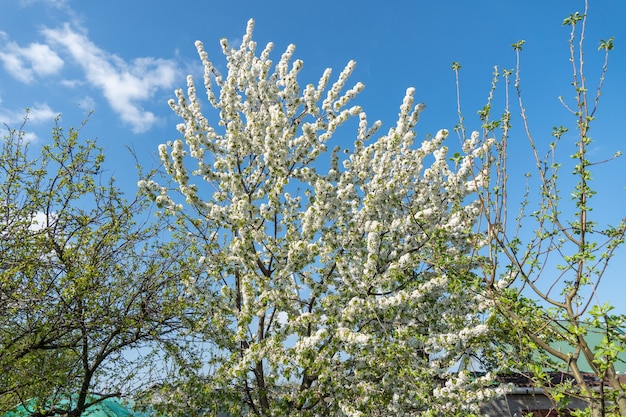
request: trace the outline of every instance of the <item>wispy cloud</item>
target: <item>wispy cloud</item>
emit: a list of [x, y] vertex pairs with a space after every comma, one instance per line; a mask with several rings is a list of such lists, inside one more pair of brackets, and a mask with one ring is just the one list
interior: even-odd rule
[[67, 0], [20, 0], [20, 5], [25, 6], [30, 6], [37, 3], [42, 3], [49, 6], [57, 8], [61, 8], [65, 6], [67, 4]]
[[53, 111], [47, 103], [38, 103], [33, 106], [28, 108], [28, 113], [26, 113], [26, 109], [12, 110], [0, 107], [0, 125], [4, 125], [11, 129], [19, 129], [24, 123], [26, 117], [27, 123], [25, 126], [26, 131], [23, 133], [25, 141], [33, 142], [37, 141], [38, 137], [36, 133], [30, 129], [32, 125], [40, 125], [52, 122], [59, 114], [59, 112]]
[[[35, 123], [39, 124], [52, 121], [60, 114], [52, 110], [48, 104], [44, 103], [38, 103], [33, 106], [28, 108], [27, 118], [29, 123]], [[11, 110], [0, 108], [0, 123], [5, 124], [11, 127], [16, 127], [15, 125], [20, 124], [23, 122], [26, 115], [26, 110]]]
[[95, 100], [91, 97], [89, 96], [85, 96], [77, 100], [77, 105], [81, 108], [88, 111], [94, 110], [96, 106]]
[[8, 41], [8, 37], [5, 32], [0, 32], [0, 38], [6, 42], [4, 48], [0, 49], [0, 59], [6, 71], [10, 73], [13, 77], [25, 83], [30, 83], [35, 79], [35, 75], [42, 76], [47, 76], [55, 74], [59, 72], [63, 66], [64, 62], [55, 51], [52, 50], [48, 45], [39, 43], [32, 43], [24, 47], [20, 47], [16, 42]]
[[232, 48], [237, 49], [241, 46], [242, 40], [242, 39], [238, 37], [239, 38], [233, 38], [227, 39], [227, 41], [229, 48]]
[[149, 57], [138, 58], [129, 63], [117, 56], [97, 47], [84, 33], [74, 30], [69, 24], [65, 24], [62, 28], [42, 30], [49, 44], [63, 46], [85, 73], [87, 81], [101, 90], [110, 105], [123, 121], [129, 124], [135, 133], [147, 131], [157, 120], [155, 114], [144, 109], [140, 103], [151, 98], [160, 89], [172, 87], [179, 71], [174, 61]]

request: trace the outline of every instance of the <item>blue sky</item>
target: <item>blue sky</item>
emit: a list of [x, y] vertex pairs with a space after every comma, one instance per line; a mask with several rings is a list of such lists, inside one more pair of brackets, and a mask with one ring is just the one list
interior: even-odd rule
[[[358, 62], [352, 81], [362, 81], [367, 87], [358, 100], [372, 120], [381, 119], [386, 127], [394, 122], [407, 86], [415, 86], [417, 99], [427, 104], [417, 129], [421, 138], [442, 128], [453, 129], [456, 123], [456, 87], [450, 66], [453, 61], [461, 62], [462, 101], [469, 130], [480, 127], [474, 112], [483, 106], [489, 90], [493, 65], [512, 69], [515, 59], [510, 44], [525, 39], [522, 61], [522, 82], [530, 121], [536, 136], [549, 138], [552, 126], [572, 124], [567, 112], [558, 102], [558, 95], [571, 102], [567, 40], [570, 32], [560, 24], [569, 13], [583, 9], [583, 0], [436, 0], [388, 0], [384, 2], [343, 0], [307, 2], [280, 0], [215, 2], [195, 0], [82, 1], [78, 0], [0, 0], [0, 122], [18, 128], [26, 106], [31, 109], [28, 133], [35, 147], [46, 142], [55, 116], [61, 113], [63, 126], [78, 125], [91, 110], [95, 110], [84, 130], [85, 136], [97, 139], [106, 152], [108, 170], [132, 193], [137, 179], [133, 161], [126, 147], [131, 146], [145, 166], [155, 165], [157, 145], [178, 137], [174, 126], [179, 122], [166, 103], [176, 88], [185, 86], [185, 75], [202, 73], [194, 45], [196, 38], [203, 41], [211, 59], [223, 65], [218, 39], [225, 37], [234, 45], [242, 38], [248, 18], [256, 19], [255, 38], [261, 46], [270, 41], [275, 42], [275, 61], [289, 43], [297, 44], [296, 57], [304, 60], [302, 83], [316, 83], [324, 68], [333, 67], [336, 75], [351, 58]], [[608, 75], [592, 136], [595, 140], [592, 156], [601, 161], [624, 148], [624, 116], [626, 109], [626, 1], [622, 0], [590, 0], [586, 58], [589, 81], [595, 83], [603, 56], [595, 50], [599, 40], [614, 36], [616, 47], [611, 56]], [[626, 159], [622, 159], [597, 169], [598, 215], [617, 220], [626, 213]], [[604, 295], [620, 305], [620, 311], [626, 313], [623, 299], [626, 292], [621, 272], [626, 266], [626, 250], [622, 249], [608, 277]], [[519, 173], [528, 166], [528, 159], [511, 159]], [[348, 131], [345, 137], [346, 146], [353, 138]]]

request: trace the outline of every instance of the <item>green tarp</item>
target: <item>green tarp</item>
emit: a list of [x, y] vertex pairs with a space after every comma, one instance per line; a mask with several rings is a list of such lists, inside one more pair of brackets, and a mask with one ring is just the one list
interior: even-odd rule
[[[82, 413], [82, 417], [148, 417], [148, 414], [134, 411], [130, 408], [121, 404], [116, 398], [107, 398], [94, 404], [88, 408]], [[37, 412], [37, 402], [34, 398], [17, 406], [3, 415], [3, 417], [28, 417]], [[58, 408], [69, 408], [69, 400], [61, 400], [58, 404]]]
[[[606, 334], [606, 332], [602, 329], [591, 327], [586, 331], [585, 339], [592, 349], [597, 346], [600, 346], [602, 341]], [[614, 363], [615, 369], [618, 374], [626, 374], [626, 352], [621, 352], [617, 355], [617, 359]], [[573, 353], [574, 349], [572, 346], [564, 342], [554, 342], [550, 345], [563, 353]], [[581, 354], [581, 359], [579, 362], [579, 367], [582, 372], [592, 372], [592, 368]], [[623, 338], [624, 332], [620, 332]], [[618, 340], [616, 344], [620, 344]]]

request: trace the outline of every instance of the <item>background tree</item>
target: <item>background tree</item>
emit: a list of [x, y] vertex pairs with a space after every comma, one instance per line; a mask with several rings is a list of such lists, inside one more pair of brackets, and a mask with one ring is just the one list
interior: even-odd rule
[[78, 417], [91, 403], [113, 396], [125, 396], [150, 383], [150, 352], [156, 343], [174, 345], [188, 311], [181, 310], [183, 295], [180, 284], [191, 271], [179, 255], [184, 248], [161, 240], [165, 223], [150, 221], [150, 202], [144, 197], [126, 201], [112, 179], [107, 179], [102, 170], [103, 156], [93, 141], [79, 141], [78, 130], [64, 131], [58, 124], [52, 131], [52, 143], [42, 147], [40, 155], [33, 157], [22, 129], [9, 131], [3, 141], [1, 153], [0, 194], [1, 229], [0, 250], [0, 402], [2, 411], [30, 399], [29, 411], [38, 416], [65, 414]]
[[[591, 125], [594, 121], [607, 68], [609, 51], [614, 47], [612, 39], [600, 43], [599, 50], [606, 55], [599, 80], [594, 88], [590, 87], [585, 75], [583, 48], [587, 15], [587, 1], [584, 12], [571, 14], [562, 24], [571, 29], [569, 41], [572, 81], [575, 100], [572, 104], [561, 98], [561, 102], [573, 117], [573, 136], [568, 127], [554, 127], [551, 142], [536, 138], [525, 109], [521, 91], [520, 58], [523, 40], [513, 45], [517, 58], [515, 71], [496, 72], [488, 103], [480, 112], [484, 138], [500, 137], [486, 161], [491, 164], [490, 187], [479, 188], [486, 242], [482, 270], [490, 299], [496, 302], [491, 324], [499, 324], [508, 335], [509, 343], [497, 346], [495, 361], [507, 360], [513, 371], [527, 374], [552, 397], [556, 408], [566, 407], [570, 398], [583, 398], [591, 415], [626, 415], [626, 396], [615, 369], [618, 354], [626, 348], [622, 330], [626, 321], [623, 315], [613, 314], [609, 304], [598, 305], [597, 292], [609, 263], [624, 240], [626, 225], [623, 217], [611, 224], [599, 215], [594, 218], [592, 212], [594, 191], [592, 174], [595, 167], [610, 160], [593, 161], [589, 159]], [[509, 107], [509, 81], [513, 81], [523, 127], [533, 159], [530, 165], [535, 169], [526, 175], [527, 185], [517, 210], [515, 185], [521, 183], [510, 167], [513, 116]], [[501, 118], [493, 118], [491, 106], [499, 79], [504, 80], [506, 108]], [[574, 380], [550, 386], [550, 372], [557, 371], [571, 374]], [[572, 146], [571, 156], [572, 166], [556, 149]], [[581, 369], [589, 365], [595, 378], [587, 378]], [[571, 176], [562, 176], [562, 167], [572, 168]], [[464, 137], [463, 118], [458, 130]], [[592, 342], [599, 332], [600, 344]]]
[[[471, 170], [490, 145], [476, 143], [477, 136], [467, 140], [452, 167], [448, 162], [445, 130], [415, 146], [415, 126], [423, 106], [414, 103], [414, 89], [408, 89], [395, 126], [373, 141], [381, 122], [370, 125], [361, 107], [348, 105], [363, 88], [361, 82], [344, 90], [355, 64], [351, 61], [328, 90], [332, 70], [326, 70], [317, 84], [301, 88], [296, 79], [304, 63], [292, 59], [295, 47], [289, 46], [275, 67], [269, 57], [274, 44], [269, 43], [257, 57], [251, 20], [240, 47], [236, 50], [221, 40], [229, 72], [224, 78], [209, 59], [200, 42], [196, 43], [204, 68], [204, 85], [212, 112], [203, 114], [193, 77], [187, 79], [187, 95], [178, 90], [170, 105], [183, 121], [177, 127], [183, 137], [158, 148], [167, 174], [174, 182], [177, 192], [152, 180], [140, 181], [141, 189], [178, 220], [179, 241], [192, 242], [205, 271], [190, 288], [202, 299], [205, 337], [213, 350], [204, 368], [182, 380], [173, 378], [160, 397], [164, 404], [192, 406], [211, 411], [226, 409], [235, 415], [431, 415], [475, 412], [477, 401], [489, 397], [492, 391], [480, 389], [491, 377], [469, 380], [467, 372], [451, 373], [450, 369], [489, 333], [478, 317], [487, 306], [477, 294], [480, 283], [471, 272], [472, 229], [479, 210], [475, 197], [480, 169]], [[356, 140], [328, 152], [327, 144], [338, 128], [355, 118]]]

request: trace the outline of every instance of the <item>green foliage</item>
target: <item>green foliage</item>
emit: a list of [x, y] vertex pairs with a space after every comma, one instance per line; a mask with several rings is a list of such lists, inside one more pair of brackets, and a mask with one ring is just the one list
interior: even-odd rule
[[149, 222], [149, 201], [139, 198], [127, 202], [112, 180], [102, 176], [103, 155], [94, 142], [79, 140], [79, 129], [65, 130], [57, 124], [52, 131], [52, 141], [42, 147], [38, 155], [33, 156], [32, 146], [24, 138], [23, 129], [9, 131], [2, 141], [0, 181], [0, 254], [0, 411], [31, 398], [35, 399], [33, 413], [41, 416], [81, 412], [94, 400], [92, 394], [97, 392], [99, 399], [125, 394], [134, 389], [143, 372], [149, 372], [150, 360], [139, 355], [148, 355], [149, 348], [175, 334], [182, 326], [183, 311], [179, 302], [181, 280], [190, 271], [175, 258], [182, 248], [158, 240], [165, 224]]
[[518, 52], [522, 50], [524, 48], [522, 48], [525, 42], [525, 40], [519, 40], [518, 42], [511, 44], [511, 46], [514, 50], [514, 51]]
[[[613, 48], [613, 38], [601, 41], [599, 50], [604, 52], [604, 62], [597, 84], [595, 96], [591, 96], [584, 70], [583, 50], [587, 11], [585, 1], [585, 13], [573, 13], [563, 20], [563, 25], [570, 28], [569, 44], [574, 104], [570, 106], [561, 99], [562, 103], [572, 116], [571, 126], [557, 126], [552, 129], [553, 140], [547, 144], [535, 139], [525, 107], [521, 89], [520, 66], [523, 40], [512, 44], [517, 60], [515, 71], [503, 74], [505, 108], [504, 115], [492, 120], [492, 99], [496, 90], [497, 80], [493, 82], [487, 104], [478, 112], [483, 131], [483, 138], [498, 138], [492, 154], [486, 159], [490, 165], [491, 186], [481, 190], [485, 246], [477, 249], [482, 256], [482, 274], [487, 290], [487, 297], [493, 302], [494, 309], [490, 319], [493, 330], [509, 336], [510, 344], [484, 352], [493, 366], [501, 366], [514, 372], [529, 373], [560, 408], [566, 407], [572, 397], [581, 398], [587, 403], [589, 415], [626, 415], [626, 397], [615, 368], [626, 345], [622, 330], [625, 324], [624, 316], [612, 315], [610, 305], [596, 305], [596, 293], [616, 249], [623, 244], [626, 231], [623, 219], [617, 219], [618, 225], [606, 225], [604, 219], [593, 218], [595, 189], [593, 173], [596, 165], [608, 162], [620, 154], [603, 161], [591, 161], [589, 149], [595, 141], [589, 135], [591, 125], [596, 123], [595, 115], [608, 66], [608, 54]], [[507, 216], [514, 204], [511, 199], [517, 179], [513, 179], [508, 168], [508, 140], [511, 135], [509, 103], [509, 77], [512, 73], [523, 128], [525, 132], [534, 170], [526, 175], [527, 186], [520, 203], [518, 216], [514, 220]], [[573, 379], [553, 386], [549, 386], [549, 371], [570, 373]], [[569, 152], [573, 168], [567, 178], [559, 169], [570, 162], [561, 158], [563, 146], [573, 146]], [[593, 385], [582, 375], [587, 366], [601, 384]], [[565, 142], [560, 140], [575, 134], [577, 139]], [[562, 199], [569, 189], [570, 199]], [[502, 355], [498, 348], [505, 350], [508, 354]], [[456, 131], [464, 135], [464, 127]]]

